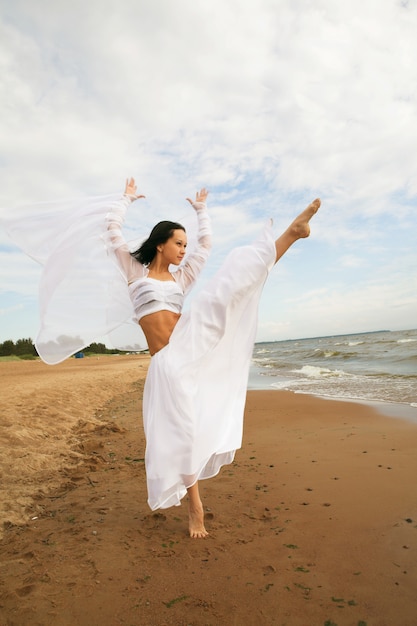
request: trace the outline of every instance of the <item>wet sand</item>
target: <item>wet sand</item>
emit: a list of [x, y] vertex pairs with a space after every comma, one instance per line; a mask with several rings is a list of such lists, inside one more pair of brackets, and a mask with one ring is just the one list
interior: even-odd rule
[[217, 478], [201, 483], [209, 536], [206, 540], [191, 540], [187, 535], [187, 505], [154, 513], [147, 508], [144, 466], [144, 446], [140, 402], [149, 357], [125, 356], [72, 359], [52, 368], [40, 362], [1, 362], [0, 462], [0, 624], [10, 626], [112, 626], [211, 625], [364, 626], [415, 626], [417, 622], [417, 426], [410, 422], [381, 415], [368, 406], [276, 391], [249, 391], [246, 410], [244, 443], [233, 465], [225, 467]]

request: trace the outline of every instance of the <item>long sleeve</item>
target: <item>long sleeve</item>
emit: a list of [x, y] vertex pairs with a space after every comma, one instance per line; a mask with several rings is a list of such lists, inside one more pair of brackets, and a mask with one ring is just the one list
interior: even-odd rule
[[107, 229], [103, 236], [107, 248], [115, 257], [118, 266], [122, 272], [128, 284], [138, 278], [143, 276], [145, 272], [144, 266], [130, 254], [129, 248], [124, 238], [121, 228], [124, 221], [127, 210], [132, 200], [129, 196], [124, 195], [118, 202], [113, 203], [105, 218]]
[[192, 204], [196, 211], [198, 224], [197, 243], [196, 247], [191, 253], [187, 255], [185, 261], [173, 275], [175, 279], [181, 286], [186, 294], [192, 287], [198, 276], [202, 270], [208, 258], [211, 248], [211, 228], [210, 219], [206, 208], [206, 204], [202, 202], [197, 202]]

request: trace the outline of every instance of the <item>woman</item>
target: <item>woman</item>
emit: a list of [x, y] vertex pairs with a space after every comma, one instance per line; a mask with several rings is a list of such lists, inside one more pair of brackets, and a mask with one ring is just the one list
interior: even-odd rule
[[[309, 235], [309, 221], [321, 204], [316, 199], [275, 242], [272, 237], [270, 225], [254, 244], [233, 250], [209, 285], [197, 295], [188, 312], [182, 313], [183, 299], [195, 281], [208, 256], [210, 248], [210, 224], [206, 208], [207, 191], [203, 187], [194, 200], [187, 198], [197, 213], [198, 227], [198, 247], [184, 260], [187, 238], [184, 228], [176, 222], [160, 222], [137, 251], [131, 254], [121, 234], [121, 226], [129, 201], [145, 197], [138, 194], [133, 177], [126, 183], [124, 198], [106, 215], [109, 247], [114, 255], [127, 283], [136, 318], [144, 333], [152, 356], [144, 391], [143, 410], [146, 441], [146, 466], [149, 498], [148, 503], [153, 510], [178, 505], [185, 494], [189, 495], [189, 533], [192, 538], [204, 538], [208, 534], [205, 528], [203, 508], [199, 493], [198, 480], [216, 475], [223, 464], [232, 463], [235, 451], [241, 446], [244, 407], [248, 372], [256, 330], [258, 302], [264, 282], [270, 270], [294, 242]], [[179, 267], [176, 272], [169, 271], [172, 265]]]

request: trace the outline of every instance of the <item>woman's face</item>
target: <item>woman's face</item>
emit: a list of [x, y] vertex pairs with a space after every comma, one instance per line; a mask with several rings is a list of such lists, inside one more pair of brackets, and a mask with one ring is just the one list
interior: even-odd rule
[[173, 230], [173, 235], [164, 243], [159, 245], [158, 247], [164, 259], [170, 264], [179, 265], [184, 257], [186, 251], [187, 241], [186, 233], [180, 229]]

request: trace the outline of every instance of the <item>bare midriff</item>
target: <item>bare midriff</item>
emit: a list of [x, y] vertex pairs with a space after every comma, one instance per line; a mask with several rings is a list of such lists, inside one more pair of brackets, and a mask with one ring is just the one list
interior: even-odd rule
[[161, 310], [142, 317], [139, 323], [145, 335], [151, 356], [155, 354], [169, 343], [169, 340], [177, 322], [180, 318], [180, 314], [165, 310]]

